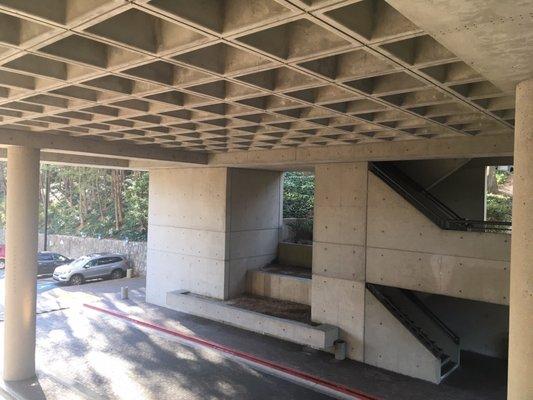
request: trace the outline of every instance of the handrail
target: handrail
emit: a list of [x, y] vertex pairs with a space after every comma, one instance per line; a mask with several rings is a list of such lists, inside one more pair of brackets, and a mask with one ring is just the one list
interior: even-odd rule
[[442, 350], [438, 349], [436, 345], [433, 343], [426, 337], [420, 334], [407, 319], [403, 314], [385, 294], [380, 291], [379, 286], [381, 285], [372, 284], [367, 282], [366, 287], [386, 309], [394, 315], [402, 325], [412, 333], [435, 357], [441, 357], [443, 354]]
[[419, 309], [437, 324], [454, 342], [459, 345], [460, 341], [459, 336], [452, 331], [432, 310], [413, 293], [411, 291], [404, 289], [400, 289], [403, 294], [411, 301], [419, 307]]
[[[391, 165], [386, 166], [382, 164], [370, 163], [370, 170], [383, 180], [409, 201], [417, 204], [433, 215], [438, 218], [445, 218], [460, 219], [460, 217], [452, 210], [424, 189], [409, 177], [402, 172], [397, 168]], [[433, 207], [430, 207], [421, 201], [425, 198], [431, 201]]]
[[392, 188], [442, 229], [450, 230], [491, 232], [492, 231], [510, 231], [512, 226], [510, 222], [470, 220], [462, 218], [449, 207], [423, 188], [420, 185], [394, 165], [381, 163], [371, 162], [368, 169], [375, 174]]

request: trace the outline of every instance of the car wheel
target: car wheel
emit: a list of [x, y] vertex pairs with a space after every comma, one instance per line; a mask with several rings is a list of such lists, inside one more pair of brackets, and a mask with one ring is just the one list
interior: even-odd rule
[[80, 285], [83, 283], [84, 279], [82, 275], [76, 274], [71, 277], [69, 281], [69, 284], [74, 286], [79, 285]]
[[123, 271], [119, 269], [115, 270], [111, 273], [111, 279], [119, 279], [123, 277], [124, 275]]

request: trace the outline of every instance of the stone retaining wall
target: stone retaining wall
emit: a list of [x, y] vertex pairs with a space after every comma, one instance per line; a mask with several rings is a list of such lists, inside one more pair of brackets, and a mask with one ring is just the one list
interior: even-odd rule
[[[48, 250], [62, 254], [70, 258], [76, 258], [88, 254], [98, 252], [112, 252], [125, 255], [134, 271], [134, 275], [141, 276], [146, 276], [146, 242], [139, 242], [110, 239], [101, 239], [89, 237], [85, 237], [61, 235], [48, 235]], [[5, 243], [5, 233], [4, 229], [0, 229], [0, 243]], [[43, 250], [43, 234], [39, 234], [39, 249]]]

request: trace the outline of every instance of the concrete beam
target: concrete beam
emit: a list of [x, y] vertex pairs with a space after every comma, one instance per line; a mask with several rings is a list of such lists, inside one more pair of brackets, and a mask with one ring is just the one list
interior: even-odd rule
[[86, 154], [104, 155], [127, 159], [132, 158], [136, 159], [155, 160], [199, 164], [206, 164], [207, 160], [207, 155], [198, 152], [169, 149], [165, 149], [148, 145], [139, 145], [98, 140], [82, 137], [76, 137], [61, 135], [57, 135], [46, 133], [36, 133], [4, 128], [0, 128], [0, 146], [16, 145], [40, 149], [58, 150], [74, 154]]
[[455, 138], [393, 142], [379, 142], [355, 145], [297, 148], [210, 154], [208, 165], [213, 166], [258, 167], [275, 165], [289, 167], [300, 165], [309, 165], [323, 163], [367, 161], [386, 161], [443, 158], [468, 158], [513, 156], [513, 137], [499, 135], [495, 136], [461, 137]]
[[[46, 152], [41, 152], [41, 163], [47, 164], [66, 165], [101, 168], [126, 169], [148, 169], [146, 168], [137, 167], [133, 168], [130, 164], [130, 160], [125, 159], [112, 158], [104, 157], [87, 156], [81, 155], [64, 153]], [[7, 161], [7, 150], [3, 148], [0, 148], [0, 160]]]

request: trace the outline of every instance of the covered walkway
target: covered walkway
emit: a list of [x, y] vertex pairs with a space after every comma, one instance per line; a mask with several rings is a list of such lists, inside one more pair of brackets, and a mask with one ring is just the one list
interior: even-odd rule
[[[170, 350], [170, 344], [108, 317], [80, 313], [80, 322], [62, 331], [53, 314], [41, 314], [37, 325], [36, 260], [39, 220], [38, 188], [40, 164], [46, 162], [148, 170], [151, 175], [146, 299], [155, 305], [194, 309], [203, 295], [213, 302], [235, 298], [245, 292], [247, 273], [275, 259], [281, 226], [282, 171], [304, 167], [318, 173], [310, 308], [323, 351], [332, 351], [338, 338], [345, 342], [347, 358], [437, 383], [459, 364], [461, 348], [452, 334], [454, 358], [403, 319], [403, 323], [368, 292], [368, 283], [509, 306], [508, 353], [508, 399], [529, 400], [533, 395], [533, 284], [532, 274], [533, 244], [533, 2], [505, 0], [214, 0], [210, 1], [166, 0], [0, 0], [0, 148], [0, 157], [7, 158], [6, 257], [3, 364], [3, 380], [13, 382], [34, 378], [44, 343], [72, 339], [72, 352], [85, 355], [80, 369], [109, 357], [107, 376], [123, 364], [137, 375], [128, 390], [157, 390], [147, 379], [153, 368], [156, 381], [179, 380], [172, 360], [181, 359], [200, 375], [181, 377], [179, 390], [191, 394], [247, 396], [250, 386], [267, 387], [276, 393], [282, 385], [294, 398], [301, 389], [228, 362], [220, 380], [209, 380], [199, 367], [214, 371], [226, 362], [215, 355], [191, 354], [189, 349]], [[473, 233], [468, 223], [457, 229], [436, 226], [396, 193], [384, 187], [368, 168], [369, 163], [444, 159], [511, 158], [514, 169], [512, 241], [488, 229]], [[72, 367], [92, 380], [93, 389], [121, 393], [121, 386]], [[131, 353], [112, 337], [122, 333], [141, 348]], [[392, 390], [396, 385], [378, 373], [369, 379]], [[50, 354], [57, 367], [70, 358], [56, 351]], [[449, 389], [427, 386], [433, 399]], [[461, 189], [454, 200], [472, 201]], [[164, 371], [153, 359], [164, 358]], [[140, 369], [141, 356], [151, 367]], [[112, 358], [124, 351], [124, 361]]]

